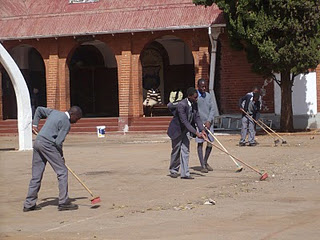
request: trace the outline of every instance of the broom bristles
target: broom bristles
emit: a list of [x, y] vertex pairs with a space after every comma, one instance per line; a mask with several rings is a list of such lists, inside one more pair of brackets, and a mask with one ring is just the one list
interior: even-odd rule
[[95, 204], [101, 202], [101, 201], [100, 197], [96, 197], [92, 199], [91, 200], [91, 204]]

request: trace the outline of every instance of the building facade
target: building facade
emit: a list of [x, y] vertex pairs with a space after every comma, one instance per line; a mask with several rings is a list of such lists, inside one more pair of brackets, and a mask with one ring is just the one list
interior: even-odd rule
[[[0, 23], [0, 38], [1, 42], [17, 63], [27, 83], [32, 101], [39, 105], [66, 111], [72, 105], [78, 105], [83, 109], [85, 117], [119, 117], [119, 130], [132, 119], [143, 116], [143, 102], [147, 89], [154, 85], [160, 89], [163, 103], [167, 103], [171, 91], [178, 88], [185, 92], [188, 87], [195, 86], [198, 78], [205, 78], [214, 91], [216, 103], [220, 114], [239, 114], [238, 99], [254, 86], [262, 86], [265, 113], [275, 114], [274, 84], [253, 73], [244, 53], [230, 48], [228, 36], [224, 31], [225, 25], [221, 11], [215, 6], [209, 7], [195, 6], [191, 0], [109, 1], [98, 0], [94, 1], [45, 0], [41, 1], [23, 0], [14, 1], [4, 0], [0, 9], [1, 18]], [[16, 118], [15, 95], [9, 78], [2, 67], [1, 78], [0, 119]], [[319, 73], [316, 78], [319, 84]], [[319, 100], [319, 89], [317, 95]]]

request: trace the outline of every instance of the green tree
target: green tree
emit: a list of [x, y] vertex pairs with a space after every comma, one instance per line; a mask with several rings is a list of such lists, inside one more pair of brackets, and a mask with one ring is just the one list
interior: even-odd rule
[[[281, 111], [280, 128], [284, 131], [293, 131], [292, 94], [292, 87], [294, 83], [294, 77], [301, 73], [306, 73], [311, 69], [315, 69], [320, 62], [320, 0], [194, 0], [194, 4], [209, 6], [216, 3], [221, 10], [223, 10], [228, 32], [230, 36], [232, 46], [246, 51], [248, 60], [252, 65], [253, 71], [259, 73], [265, 78], [273, 78], [279, 85], [281, 89]], [[275, 73], [280, 73], [280, 78], [276, 78]]]

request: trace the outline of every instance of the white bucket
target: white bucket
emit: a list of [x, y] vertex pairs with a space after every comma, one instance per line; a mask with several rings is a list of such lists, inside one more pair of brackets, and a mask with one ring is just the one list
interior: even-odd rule
[[97, 134], [98, 138], [104, 138], [105, 136], [105, 130], [106, 126], [99, 126], [95, 127], [97, 128]]

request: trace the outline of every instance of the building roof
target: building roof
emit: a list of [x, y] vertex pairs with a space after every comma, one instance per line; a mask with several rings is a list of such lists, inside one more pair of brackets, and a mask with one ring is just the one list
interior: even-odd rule
[[77, 3], [69, 4], [69, 0], [43, 0], [39, 1], [33, 0], [1, 0], [0, 15], [0, 40], [25, 39], [83, 35], [90, 34], [94, 35], [101, 34], [130, 32], [153, 31], [180, 29], [190, 29], [210, 27], [213, 24], [223, 24], [224, 22], [221, 9], [220, 11], [216, 5], [210, 7], [196, 6], [192, 3], [192, 0], [101, 0], [91, 3]]

